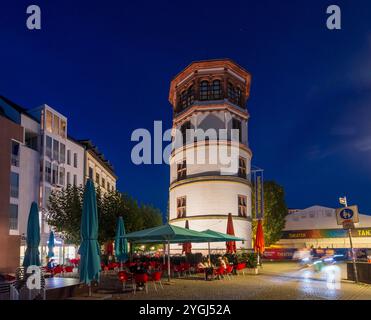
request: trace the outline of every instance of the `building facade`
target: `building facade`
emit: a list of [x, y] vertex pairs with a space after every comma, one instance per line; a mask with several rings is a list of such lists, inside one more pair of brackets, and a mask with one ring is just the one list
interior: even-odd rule
[[20, 236], [18, 232], [19, 226], [18, 218], [19, 214], [19, 164], [20, 154], [19, 145], [23, 143], [23, 129], [20, 124], [16, 123], [10, 118], [9, 119], [0, 103], [0, 187], [1, 185], [0, 199], [0, 272], [12, 272], [19, 264], [19, 258]]
[[116, 185], [117, 177], [114, 171], [113, 167], [110, 163], [98, 149], [90, 140], [80, 140], [79, 143], [84, 146], [85, 150], [85, 155], [84, 159], [85, 163], [84, 176], [85, 183], [89, 178], [93, 180], [96, 187], [99, 186], [102, 192], [103, 193], [116, 190]]
[[[171, 224], [183, 227], [188, 219], [190, 229], [200, 231], [208, 229], [226, 233], [228, 213], [232, 213], [235, 235], [246, 240], [237, 242], [237, 248], [251, 248], [251, 196], [250, 167], [252, 153], [249, 147], [247, 130], [249, 115], [246, 106], [250, 92], [251, 75], [244, 69], [229, 59], [192, 62], [171, 81], [169, 100], [173, 108], [173, 148], [170, 159], [169, 220]], [[207, 248], [207, 244], [193, 244], [193, 249], [202, 251]], [[212, 249], [225, 249], [225, 243], [212, 243]], [[173, 245], [172, 250], [181, 250], [181, 246]], [[226, 161], [225, 155], [232, 156]]]
[[[342, 226], [337, 224], [335, 209], [316, 205], [302, 210], [296, 210], [286, 216], [286, 220], [285, 227], [280, 240], [275, 244], [281, 248], [308, 248], [312, 247], [317, 248], [350, 248], [350, 243], [347, 230], [343, 230]], [[354, 248], [371, 248], [371, 216], [363, 214], [359, 214], [359, 223], [355, 224], [355, 228], [352, 232], [353, 244]]]
[[[34, 200], [39, 205], [41, 238], [40, 247], [41, 258], [45, 259], [48, 250], [47, 245], [50, 232], [46, 219], [49, 197], [52, 191], [64, 188], [69, 185], [80, 186], [84, 185], [88, 176], [86, 172], [89, 164], [98, 163], [94, 168], [94, 172], [98, 172], [102, 178], [99, 183], [101, 187], [105, 186], [107, 190], [116, 189], [116, 177], [112, 167], [102, 155], [94, 154], [97, 150], [95, 146], [94, 152], [84, 144], [79, 142], [68, 135], [68, 119], [50, 106], [44, 105], [32, 110], [27, 110], [19, 106], [5, 97], [0, 96], [0, 150], [5, 152], [0, 152], [0, 247], [5, 249], [0, 251], [0, 272], [14, 272], [15, 268], [22, 263], [26, 247], [27, 227], [28, 216], [31, 204]], [[76, 254], [76, 248], [64, 244], [62, 239], [56, 234], [56, 246], [54, 250], [56, 262], [63, 262], [63, 258], [73, 258]]]

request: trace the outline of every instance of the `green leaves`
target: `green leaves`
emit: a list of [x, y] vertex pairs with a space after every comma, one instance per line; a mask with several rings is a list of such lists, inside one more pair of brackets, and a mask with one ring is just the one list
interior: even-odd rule
[[[96, 195], [99, 223], [99, 243], [103, 243], [114, 240], [116, 229], [117, 217], [122, 216], [124, 220], [127, 233], [143, 229], [157, 226], [162, 224], [162, 216], [160, 210], [148, 205], [143, 205], [139, 206], [136, 200], [125, 194], [115, 191], [108, 192], [103, 195], [98, 186]], [[49, 199], [47, 221], [49, 225], [53, 227], [55, 231], [61, 233], [66, 243], [75, 245], [79, 245], [80, 241], [80, 227], [82, 210], [82, 206], [84, 187], [69, 186], [61, 190], [53, 191]]]
[[[264, 181], [264, 218], [263, 222], [265, 245], [267, 247], [273, 244], [278, 241], [281, 237], [282, 231], [285, 226], [285, 218], [288, 213], [288, 210], [285, 201], [285, 196], [283, 187], [279, 185], [273, 181]], [[256, 230], [257, 222], [253, 220], [253, 225], [254, 235], [256, 234]], [[255, 203], [253, 198], [252, 205], [252, 209], [254, 213], [255, 211], [254, 207]]]

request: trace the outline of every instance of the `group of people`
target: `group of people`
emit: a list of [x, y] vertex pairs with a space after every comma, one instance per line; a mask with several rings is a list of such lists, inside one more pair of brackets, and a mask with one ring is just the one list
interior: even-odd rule
[[217, 259], [216, 263], [214, 264], [211, 263], [210, 258], [205, 258], [200, 262], [198, 263], [197, 268], [205, 271], [205, 280], [211, 280], [214, 275], [214, 268], [218, 268], [220, 267], [224, 269], [226, 269], [228, 264], [230, 264], [228, 259], [227, 256], [219, 256]]

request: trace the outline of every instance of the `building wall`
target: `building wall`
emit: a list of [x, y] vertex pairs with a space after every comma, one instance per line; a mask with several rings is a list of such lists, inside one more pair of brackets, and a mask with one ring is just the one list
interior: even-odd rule
[[0, 272], [14, 272], [15, 268], [19, 266], [19, 259], [20, 235], [10, 235], [9, 222], [10, 198], [10, 182], [11, 160], [11, 140], [13, 139], [23, 143], [23, 128], [19, 125], [0, 115], [0, 187], [1, 185], [0, 199]]
[[[343, 231], [344, 236], [338, 237], [336, 234], [343, 229], [342, 226], [337, 224], [335, 209], [321, 206], [312, 206], [302, 210], [296, 210], [287, 215], [284, 231], [281, 239], [276, 244], [284, 248], [302, 248], [306, 247], [337, 248], [350, 248], [349, 236]], [[366, 230], [366, 236], [356, 234], [353, 238], [353, 244], [355, 248], [371, 248], [371, 216], [363, 214], [359, 214], [359, 223], [355, 224], [356, 231]], [[332, 234], [332, 237], [326, 236]]]
[[[105, 167], [97, 158], [91, 150], [87, 150], [85, 155], [86, 159], [85, 174], [85, 182], [89, 177], [89, 168], [91, 168], [93, 173], [93, 180], [96, 186], [99, 185], [103, 193], [108, 191], [108, 183], [109, 185], [111, 190], [116, 190], [116, 179]], [[99, 181], [97, 181], [96, 176], [97, 172], [99, 175]], [[103, 187], [102, 178], [105, 182]]]
[[28, 217], [30, 209], [32, 202], [38, 203], [39, 198], [40, 182], [40, 156], [38, 152], [23, 145], [22, 144], [20, 151], [20, 165], [19, 169], [20, 173], [20, 186], [19, 217], [19, 235], [27, 235], [27, 227]]
[[[204, 231], [208, 229], [211, 229], [218, 232], [226, 233], [227, 225], [227, 217], [212, 217], [211, 214], [208, 218], [202, 219], [199, 218], [194, 220], [192, 218], [188, 219], [190, 229], [198, 231]], [[251, 226], [251, 222], [245, 219], [233, 216], [233, 223], [235, 234], [236, 236], [248, 240], [244, 241], [236, 241], [236, 249], [248, 248], [252, 248], [252, 244], [250, 240], [252, 233]], [[192, 243], [192, 249], [205, 253], [207, 252], [208, 248], [208, 243]], [[226, 242], [220, 242], [218, 243], [211, 243], [210, 246], [215, 254], [218, 250], [225, 251], [226, 247]], [[171, 247], [173, 253], [182, 253], [182, 245], [176, 244], [172, 244]], [[182, 220], [171, 221], [171, 224], [184, 228], [186, 219]]]
[[[66, 171], [66, 177], [65, 186], [67, 186], [67, 172], [70, 173], [71, 183], [72, 186], [73, 184], [74, 174], [76, 177], [76, 185], [79, 186], [83, 186], [84, 184], [85, 157], [85, 148], [73, 140], [67, 139], [66, 144], [66, 149], [71, 151], [71, 164], [69, 165], [66, 160], [66, 162], [64, 166]], [[77, 167], [74, 167], [73, 158], [73, 154], [77, 154]]]

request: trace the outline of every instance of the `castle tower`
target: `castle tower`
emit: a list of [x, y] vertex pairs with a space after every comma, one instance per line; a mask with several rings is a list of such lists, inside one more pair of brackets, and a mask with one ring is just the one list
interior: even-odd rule
[[[247, 240], [236, 243], [237, 249], [251, 247], [251, 197], [250, 166], [252, 154], [248, 144], [247, 128], [249, 115], [246, 106], [250, 91], [251, 76], [245, 69], [228, 59], [193, 62], [172, 80], [170, 88], [169, 100], [173, 108], [173, 141], [175, 146], [170, 158], [169, 219], [170, 224], [183, 227], [188, 219], [190, 229], [200, 231], [208, 229], [226, 233], [228, 213], [232, 213], [235, 235]], [[219, 153], [222, 149], [237, 156], [236, 169], [232, 173], [225, 170], [225, 162], [220, 160]], [[207, 249], [207, 244], [195, 244], [192, 245], [193, 251]], [[225, 249], [225, 243], [212, 243], [211, 249]], [[172, 245], [172, 250], [182, 250], [181, 245]], [[196, 138], [188, 133], [194, 130]], [[211, 134], [216, 131], [216, 136]]]

